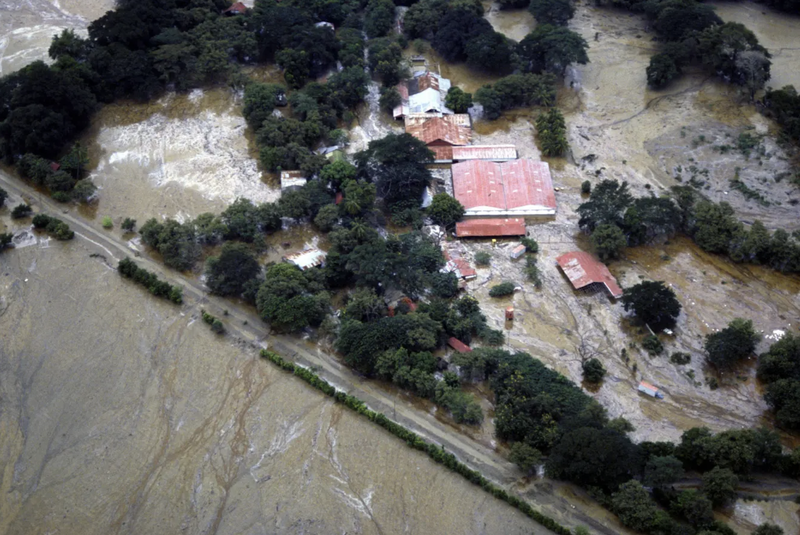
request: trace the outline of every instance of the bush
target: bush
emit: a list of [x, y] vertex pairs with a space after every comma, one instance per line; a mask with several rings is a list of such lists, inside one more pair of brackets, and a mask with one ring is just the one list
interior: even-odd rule
[[49, 216], [45, 214], [37, 214], [33, 219], [33, 224], [35, 228], [44, 230], [51, 236], [58, 240], [64, 241], [73, 239], [74, 233], [67, 224], [57, 218]]
[[62, 203], [66, 203], [70, 201], [71, 200], [70, 196], [66, 193], [62, 191], [56, 191], [52, 193], [51, 198], [57, 202]]
[[654, 331], [658, 332], [666, 328], [673, 328], [676, 324], [681, 308], [674, 292], [662, 282], [646, 281], [625, 290], [622, 299], [625, 311], [632, 309], [635, 315], [644, 323], [650, 326]]
[[706, 336], [705, 348], [709, 362], [719, 368], [729, 367], [744, 358], [752, 354], [760, 337], [754, 330], [752, 321], [738, 318], [731, 321], [728, 326], [720, 331]]
[[539, 252], [539, 246], [535, 239], [526, 237], [520, 239], [521, 244], [525, 246], [527, 253], [534, 253], [534, 254]]
[[591, 241], [597, 254], [603, 262], [613, 259], [619, 258], [621, 252], [627, 244], [627, 240], [624, 234], [620, 228], [613, 224], [601, 224], [591, 233]]
[[101, 223], [104, 229], [111, 229], [113, 226], [113, 222], [111, 217], [109, 216], [105, 216], [104, 218], [103, 216]]
[[581, 184], [581, 193], [585, 194], [589, 194], [591, 191], [591, 183], [588, 179]]
[[166, 282], [160, 280], [157, 275], [144, 269], [138, 267], [134, 262], [127, 258], [121, 260], [118, 266], [118, 270], [121, 276], [131, 279], [135, 282], [147, 288], [153, 295], [167, 299], [176, 304], [180, 304], [183, 302], [182, 289], [176, 286], [172, 286]]
[[492, 255], [487, 252], [482, 251], [475, 254], [475, 261], [476, 265], [481, 266], [489, 266], [491, 262]]
[[428, 208], [428, 213], [435, 224], [449, 228], [462, 219], [465, 211], [463, 205], [455, 198], [445, 193], [439, 193], [433, 196], [431, 205]]
[[537, 263], [536, 258], [532, 256], [526, 256], [526, 262], [525, 271], [529, 281], [533, 283], [536, 288], [541, 288], [542, 282], [539, 269]]
[[445, 106], [456, 113], [466, 113], [473, 103], [472, 100], [472, 94], [465, 92], [456, 86], [452, 86], [448, 91], [445, 102]]
[[134, 232], [136, 224], [136, 220], [133, 219], [129, 217], [126, 217], [121, 225], [121, 228], [127, 232]]
[[29, 205], [25, 204], [19, 204], [12, 210], [11, 215], [12, 219], [20, 219], [28, 216], [32, 213], [32, 209]]
[[591, 358], [584, 362], [582, 366], [584, 381], [591, 383], [598, 383], [602, 381], [606, 373], [606, 370], [600, 360], [596, 358]]
[[688, 353], [680, 352], [676, 352], [671, 355], [670, 360], [673, 363], [679, 365], [685, 365], [691, 363], [691, 355]]
[[518, 466], [521, 470], [527, 474], [532, 473], [541, 461], [542, 454], [538, 449], [534, 448], [529, 445], [522, 442], [514, 442], [511, 446], [509, 460]]
[[212, 315], [201, 309], [202, 318], [204, 322], [208, 324], [213, 332], [217, 334], [223, 334], [225, 330], [223, 323], [219, 319]]
[[642, 341], [642, 345], [645, 350], [652, 355], [658, 355], [662, 353], [664, 349], [662, 344], [658, 337], [654, 335], [649, 335]]
[[543, 156], [554, 157], [563, 156], [569, 148], [569, 146], [566, 136], [567, 131], [564, 118], [560, 111], [556, 108], [551, 108], [550, 110], [540, 115], [536, 120], [536, 129]]
[[505, 296], [512, 295], [517, 285], [513, 282], [507, 281], [499, 284], [495, 286], [490, 289], [489, 294], [492, 297], [501, 297]]

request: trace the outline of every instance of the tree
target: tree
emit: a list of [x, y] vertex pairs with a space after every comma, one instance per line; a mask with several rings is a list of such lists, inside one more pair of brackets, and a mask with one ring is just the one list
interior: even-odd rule
[[645, 488], [637, 480], [630, 480], [621, 485], [618, 492], [612, 494], [611, 509], [620, 519], [623, 525], [638, 531], [647, 532], [653, 525], [660, 511]]
[[544, 24], [565, 25], [574, 15], [575, 9], [570, 0], [531, 0], [529, 9], [536, 20], [538, 24]]
[[311, 202], [306, 192], [301, 189], [296, 189], [283, 192], [278, 202], [281, 214], [284, 217], [295, 219], [301, 219], [310, 215], [311, 209]]
[[74, 180], [79, 180], [82, 176], [89, 162], [88, 153], [85, 147], [84, 147], [79, 143], [75, 143], [67, 154], [62, 158], [60, 162], [62, 170], [70, 174]]
[[172, 219], [168, 219], [162, 224], [151, 218], [141, 227], [139, 232], [145, 244], [158, 250], [167, 266], [180, 271], [184, 271], [190, 269], [199, 255], [200, 251], [194, 227], [191, 223], [183, 225]]
[[486, 266], [490, 265], [492, 257], [490, 253], [484, 251], [480, 251], [475, 254], [475, 261], [476, 265], [481, 266]]
[[245, 87], [244, 98], [244, 107], [242, 113], [251, 129], [258, 130], [266, 119], [271, 115], [275, 107], [279, 105], [285, 98], [285, 90], [282, 86], [275, 84], [266, 84], [255, 82], [251, 82]]
[[655, 456], [650, 458], [645, 466], [644, 476], [643, 480], [644, 484], [650, 487], [664, 487], [680, 479], [684, 476], [684, 471], [682, 461], [671, 455], [666, 456]]
[[349, 180], [343, 184], [343, 201], [341, 205], [345, 212], [352, 216], [356, 216], [371, 211], [376, 195], [376, 185], [363, 181]]
[[771, 345], [768, 351], [760, 356], [757, 371], [758, 378], [763, 382], [768, 384], [781, 379], [791, 379], [800, 380], [800, 336], [788, 331], [781, 339]]
[[[571, 64], [579, 64], [584, 65], [590, 61], [587, 52], [588, 44], [583, 37], [565, 27], [548, 24], [538, 25], [535, 30], [529, 33], [516, 47], [516, 51], [520, 68], [525, 72], [539, 73], [546, 71], [562, 76]], [[559, 3], [562, 0], [543, 0]]]
[[339, 208], [334, 204], [327, 204], [321, 208], [314, 219], [314, 224], [323, 232], [329, 232], [339, 222]]
[[583, 427], [567, 432], [554, 446], [546, 464], [546, 472], [549, 477], [571, 481], [580, 485], [593, 486], [606, 490], [616, 490], [623, 482], [627, 481], [640, 470], [641, 460], [636, 447], [625, 435], [607, 428], [602, 429]]
[[472, 98], [472, 94], [465, 92], [456, 86], [452, 86], [448, 91], [445, 101], [445, 106], [456, 113], [466, 113], [473, 103]]
[[463, 205], [455, 198], [445, 193], [440, 193], [433, 196], [431, 204], [428, 208], [428, 213], [431, 218], [436, 224], [449, 228], [462, 219], [465, 212]]
[[4, 189], [0, 188], [0, 207], [4, 206], [5, 201], [8, 197], [8, 194]]
[[725, 505], [736, 497], [736, 489], [738, 485], [738, 478], [732, 470], [724, 468], [717, 467], [716, 467], [702, 475], [702, 490], [709, 498], [714, 506], [717, 507]]
[[386, 306], [381, 298], [377, 296], [373, 288], [357, 288], [349, 295], [347, 303], [344, 309], [344, 317], [350, 319], [365, 322], [373, 321], [383, 316], [387, 310]]
[[626, 311], [632, 310], [638, 318], [656, 332], [675, 326], [682, 307], [676, 297], [674, 292], [660, 281], [646, 281], [624, 290], [622, 302]]
[[596, 358], [592, 358], [585, 361], [582, 365], [584, 381], [591, 383], [598, 383], [602, 381], [606, 373], [606, 371], [601, 361]]
[[93, 197], [96, 192], [97, 188], [91, 179], [87, 178], [86, 179], [80, 180], [76, 183], [70, 195], [75, 200], [79, 202], [88, 202]]
[[681, 73], [673, 57], [670, 55], [662, 53], [663, 54], [657, 54], [651, 57], [650, 62], [646, 70], [646, 75], [648, 83], [651, 87], [658, 89], [665, 87]]
[[474, 37], [467, 42], [464, 50], [468, 63], [474, 67], [491, 72], [506, 72], [510, 70], [512, 49], [507, 38], [501, 33], [494, 31], [486, 31]]
[[790, 429], [800, 429], [800, 381], [792, 379], [781, 379], [769, 384], [765, 397], [766, 401], [775, 414], [779, 426]]
[[597, 226], [605, 224], [622, 225], [625, 211], [633, 202], [633, 198], [629, 191], [627, 182], [620, 183], [615, 180], [603, 180], [592, 190], [589, 201], [581, 204], [577, 209], [580, 216], [579, 224], [581, 228], [592, 232]]
[[541, 462], [542, 455], [540, 451], [523, 442], [514, 442], [510, 449], [509, 460], [518, 466], [524, 473], [529, 474], [533, 472], [538, 464]]
[[391, 30], [394, 20], [395, 5], [391, 0], [369, 0], [364, 15], [364, 30], [369, 38], [385, 36]]
[[662, 235], [672, 236], [680, 227], [682, 216], [680, 210], [670, 198], [649, 196], [640, 198], [634, 200], [632, 205], [624, 212], [623, 227], [627, 235], [628, 245], [634, 246], [646, 243]]
[[379, 105], [381, 109], [387, 113], [392, 113], [394, 109], [402, 104], [402, 98], [396, 87], [383, 87], [380, 92]]
[[129, 217], [126, 217], [121, 225], [121, 228], [127, 232], [133, 232], [135, 228], [136, 224], [136, 220], [133, 219]]
[[32, 213], [32, 209], [28, 204], [21, 203], [14, 208], [11, 213], [12, 219], [20, 219], [28, 216]]
[[765, 523], [758, 526], [758, 528], [754, 531], [753, 531], [752, 535], [784, 535], [784, 530], [780, 527], [774, 524], [769, 523]]
[[764, 82], [769, 79], [770, 62], [767, 50], [760, 45], [755, 34], [740, 23], [727, 22], [705, 28], [698, 36], [698, 52], [704, 64], [712, 68], [716, 74], [729, 81], [738, 85], [751, 85], [751, 94], [762, 87]]
[[752, 321], [736, 318], [730, 322], [728, 326], [720, 331], [706, 336], [705, 346], [708, 362], [719, 368], [728, 368], [740, 360], [752, 354], [760, 337], [754, 330]]
[[694, 223], [692, 227], [693, 239], [703, 250], [715, 253], [727, 253], [735, 237], [743, 234], [743, 226], [735, 217], [735, 213], [732, 207], [724, 201], [718, 204], [707, 201], [700, 201], [694, 206], [693, 215]]
[[677, 499], [672, 505], [673, 510], [684, 516], [689, 523], [696, 527], [708, 525], [713, 521], [713, 513], [711, 501], [702, 493], [695, 490], [684, 490], [679, 493]]
[[206, 263], [206, 285], [216, 294], [228, 296], [236, 296], [243, 293], [245, 285], [251, 280], [257, 278], [261, 271], [260, 265], [246, 246], [241, 243], [228, 242], [223, 245], [219, 256], [209, 257]]
[[495, 286], [490, 289], [489, 294], [492, 297], [502, 297], [507, 296], [513, 294], [516, 286], [515, 282], [505, 281]]
[[383, 138], [370, 142], [367, 149], [356, 154], [355, 159], [359, 174], [377, 185], [377, 193], [390, 203], [406, 200], [419, 201], [432, 176], [424, 164], [433, 160], [433, 154], [423, 142], [408, 134], [390, 134]]
[[258, 292], [256, 302], [259, 315], [277, 329], [289, 331], [296, 331], [311, 325], [319, 325], [324, 318], [328, 307], [328, 296], [318, 285], [295, 266], [287, 263], [271, 265], [267, 270], [264, 282]]
[[563, 156], [569, 149], [569, 145], [566, 135], [566, 127], [564, 117], [557, 108], [553, 108], [538, 117], [536, 121], [536, 129], [543, 155], [552, 157]]
[[308, 54], [302, 50], [295, 50], [290, 48], [286, 48], [277, 53], [275, 57], [276, 63], [284, 70], [284, 78], [289, 87], [294, 88], [299, 88], [303, 86], [310, 76], [310, 71]]
[[611, 224], [602, 224], [595, 228], [591, 236], [591, 241], [598, 255], [603, 262], [613, 259], [619, 258], [620, 252], [627, 246], [627, 241], [621, 229], [615, 225]]
[[358, 172], [355, 166], [344, 160], [338, 160], [324, 166], [320, 172], [320, 179], [323, 183], [330, 184], [332, 187], [337, 188], [346, 181], [353, 180], [356, 178]]
[[495, 32], [490, 23], [479, 14], [472, 10], [461, 8], [451, 8], [440, 18], [432, 43], [433, 48], [446, 60], [451, 62], [462, 61], [467, 58], [466, 52], [468, 43], [475, 38], [483, 34]]
[[368, 74], [361, 67], [349, 67], [331, 75], [326, 85], [330, 86], [331, 94], [331, 100], [337, 109], [352, 109], [364, 100], [368, 92], [368, 85], [370, 81]]

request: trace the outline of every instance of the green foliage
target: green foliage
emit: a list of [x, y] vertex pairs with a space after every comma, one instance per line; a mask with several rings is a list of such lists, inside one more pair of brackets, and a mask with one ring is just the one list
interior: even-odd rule
[[612, 495], [611, 506], [612, 511], [618, 516], [623, 525], [632, 529], [646, 533], [653, 532], [658, 524], [663, 521], [665, 514], [657, 506], [646, 489], [637, 480], [630, 480], [620, 486], [618, 491]]
[[536, 288], [541, 288], [542, 282], [539, 269], [537, 263], [536, 258], [531, 256], [527, 256], [525, 262], [526, 264], [524, 270], [527, 276], [529, 281], [533, 283]]
[[86, 203], [93, 197], [97, 190], [97, 188], [91, 179], [88, 178], [77, 181], [69, 196], [76, 201]]
[[165, 265], [180, 271], [185, 271], [192, 267], [199, 256], [200, 250], [193, 224], [181, 224], [174, 220], [168, 219], [162, 224], [151, 218], [140, 229], [142, 240], [145, 244], [157, 250], [162, 256]]
[[381, 89], [379, 100], [379, 105], [382, 110], [387, 113], [392, 113], [394, 109], [402, 104], [402, 97], [395, 87], [385, 87]]
[[510, 449], [509, 460], [518, 466], [525, 474], [531, 474], [535, 469], [538, 464], [540, 464], [542, 455], [538, 449], [534, 448], [529, 445], [522, 442], [514, 442]]
[[107, 229], [111, 229], [113, 226], [113, 221], [111, 217], [109, 216], [104, 216], [101, 221], [103, 228]]
[[663, 345], [657, 336], [653, 335], [647, 335], [642, 342], [642, 346], [649, 354], [654, 355], [658, 355], [663, 353], [664, 349]]
[[516, 286], [516, 283], [508, 281], [506, 281], [494, 286], [490, 289], [489, 294], [492, 297], [502, 297], [512, 295]]
[[266, 84], [255, 82], [251, 82], [245, 86], [244, 99], [244, 105], [242, 113], [251, 129], [258, 130], [266, 119], [271, 115], [275, 107], [278, 106], [285, 97], [285, 90], [282, 86], [275, 84]]
[[536, 105], [549, 106], [555, 103], [555, 76], [549, 73], [543, 74], [514, 74], [502, 78], [493, 84], [483, 86], [475, 94], [475, 101], [483, 106], [485, 117], [490, 120], [497, 119], [505, 110]]
[[455, 198], [445, 193], [439, 193], [434, 196], [430, 205], [427, 210], [428, 214], [435, 224], [449, 228], [462, 219], [465, 212], [463, 205]]
[[370, 142], [367, 149], [356, 154], [355, 159], [359, 175], [376, 184], [378, 195], [390, 203], [406, 200], [419, 201], [431, 178], [430, 173], [424, 164], [433, 160], [433, 154], [423, 142], [408, 134], [390, 134], [383, 138]]
[[596, 358], [590, 358], [582, 364], [583, 376], [585, 381], [591, 383], [597, 383], [601, 382], [606, 374], [606, 370], [600, 360]]
[[683, 433], [680, 444], [675, 448], [675, 456], [679, 458], [687, 468], [707, 471], [716, 466], [729, 469], [738, 474], [745, 474], [755, 469], [765, 470], [777, 468], [781, 456], [781, 448], [779, 436], [776, 432], [764, 428], [754, 429], [730, 430], [713, 435], [707, 428], [693, 428]]
[[129, 258], [125, 258], [119, 262], [118, 269], [121, 276], [131, 279], [135, 282], [147, 288], [153, 295], [167, 299], [176, 304], [182, 304], [183, 300], [181, 288], [172, 285], [159, 279], [156, 274], [139, 267]]
[[344, 318], [355, 320], [362, 322], [367, 322], [375, 320], [383, 316], [386, 311], [386, 306], [381, 298], [377, 296], [375, 290], [371, 288], [356, 288], [350, 296], [344, 309]]
[[661, 281], [646, 281], [624, 290], [622, 302], [626, 311], [632, 310], [638, 319], [651, 327], [654, 331], [658, 332], [666, 328], [673, 328], [676, 324], [681, 308], [674, 292]]
[[273, 328], [289, 332], [297, 331], [309, 326], [318, 326], [326, 315], [329, 305], [329, 297], [317, 279], [318, 270], [314, 268], [304, 272], [292, 264], [283, 263], [273, 265], [267, 268], [265, 279], [258, 292], [256, 302], [258, 312], [264, 321], [269, 322]]
[[673, 56], [664, 53], [651, 56], [650, 62], [646, 70], [647, 81], [650, 86], [657, 89], [667, 86], [671, 81], [679, 76], [680, 71]]
[[467, 110], [473, 105], [472, 94], [465, 92], [456, 86], [452, 86], [448, 91], [445, 102], [445, 106], [450, 109], [455, 113], [467, 113]]
[[13, 234], [9, 233], [0, 233], [0, 253], [7, 248], [12, 247]]
[[201, 313], [203, 321], [208, 324], [213, 332], [217, 334], [223, 334], [225, 331], [224, 325], [221, 320], [214, 316], [201, 309]]
[[[516, 46], [517, 61], [522, 71], [535, 73], [548, 72], [563, 76], [570, 64], [586, 64], [590, 61], [587, 54], [588, 44], [580, 35], [564, 27], [547, 24], [540, 24]], [[546, 2], [555, 2], [560, 4], [564, 0], [540, 0]]]
[[760, 45], [755, 35], [742, 24], [733, 22], [706, 27], [698, 37], [698, 54], [703, 64], [707, 66], [715, 73], [724, 79], [736, 84], [747, 86], [752, 94], [763, 86], [770, 76], [770, 67], [769, 54], [765, 48]]
[[738, 478], [732, 470], [728, 469], [717, 467], [716, 467], [702, 475], [702, 490], [712, 502], [713, 506], [717, 507], [724, 506], [735, 498], [737, 494], [736, 489], [738, 485]]
[[431, 290], [434, 296], [445, 299], [453, 298], [458, 294], [459, 286], [458, 276], [451, 272], [446, 273], [435, 273], [431, 275]]
[[634, 200], [629, 191], [627, 182], [620, 183], [615, 180], [602, 180], [591, 192], [589, 201], [581, 204], [577, 209], [580, 216], [579, 224], [582, 229], [590, 231], [601, 225], [611, 225], [622, 226], [625, 212]]
[[364, 20], [364, 30], [369, 38], [380, 37], [386, 35], [393, 27], [395, 7], [392, 0], [369, 0], [365, 11]]
[[591, 182], [587, 180], [581, 183], [581, 193], [584, 194], [590, 194], [591, 192]]
[[627, 241], [623, 232], [618, 226], [611, 224], [601, 224], [595, 228], [591, 235], [591, 242], [597, 254], [603, 262], [613, 259], [619, 258], [621, 251], [625, 248]]
[[370, 70], [377, 76], [384, 86], [392, 87], [398, 84], [408, 73], [402, 66], [402, 49], [397, 42], [389, 38], [381, 38], [370, 41], [368, 48], [369, 52], [368, 59]]
[[344, 67], [356, 66], [360, 67], [364, 67], [364, 52], [365, 46], [362, 32], [354, 28], [343, 28], [338, 31], [337, 37], [340, 44], [338, 54], [338, 58]]
[[443, 16], [439, 19], [436, 31], [431, 43], [434, 49], [446, 60], [452, 62], [463, 61], [467, 59], [467, 46], [472, 40], [480, 37], [485, 34], [495, 33], [490, 23], [479, 13], [469, 9], [449, 9], [444, 12]]
[[780, 89], [767, 91], [764, 101], [766, 105], [766, 109], [765, 113], [772, 117], [780, 124], [783, 129], [783, 134], [796, 143], [800, 141], [800, 97], [793, 86], [786, 86]]
[[357, 168], [345, 160], [337, 160], [337, 161], [330, 163], [323, 167], [320, 173], [320, 179], [324, 184], [329, 184], [335, 188], [339, 187], [346, 182], [355, 179], [357, 175]]
[[566, 127], [563, 115], [557, 108], [552, 108], [539, 116], [536, 121], [536, 128], [543, 155], [553, 157], [558, 156], [562, 156], [569, 150], [569, 146], [566, 136]]
[[219, 256], [212, 256], [207, 259], [205, 272], [207, 285], [212, 292], [220, 295], [235, 296], [242, 294], [248, 281], [258, 278], [261, 272], [261, 267], [245, 244], [228, 242], [223, 245]]
[[325, 233], [330, 232], [339, 221], [339, 208], [334, 204], [327, 204], [321, 208], [314, 219], [314, 223], [320, 231]]
[[650, 487], [665, 487], [683, 478], [684, 474], [683, 465], [680, 460], [671, 455], [666, 456], [655, 456], [650, 458], [645, 466], [643, 483]]
[[475, 254], [475, 261], [476, 265], [481, 266], [489, 266], [491, 262], [492, 255], [488, 252], [480, 251]]
[[752, 321], [738, 318], [731, 321], [728, 326], [720, 331], [707, 335], [705, 341], [705, 349], [709, 363], [719, 368], [728, 368], [742, 359], [753, 354], [760, 337], [754, 330]]
[[0, 188], [0, 207], [4, 206], [5, 201], [8, 197], [8, 194], [4, 189]]
[[540, 25], [554, 24], [559, 25], [566, 25], [569, 20], [574, 16], [575, 9], [570, 0], [531, 0], [529, 7], [531, 13]]
[[35, 228], [44, 230], [51, 236], [58, 240], [63, 241], [74, 239], [74, 231], [71, 230], [68, 225], [59, 219], [45, 214], [38, 214], [34, 217], [32, 222]]
[[136, 220], [129, 217], [126, 217], [121, 225], [121, 227], [124, 231], [129, 232], [134, 232], [136, 224]]
[[350, 180], [343, 184], [343, 201], [341, 206], [344, 211], [351, 216], [356, 216], [368, 213], [372, 210], [376, 195], [376, 185], [363, 181]]
[[691, 355], [688, 353], [678, 352], [674, 352], [670, 357], [670, 361], [675, 364], [680, 365], [685, 365], [691, 363]]
[[534, 254], [539, 252], [539, 246], [535, 239], [527, 237], [520, 238], [520, 243], [526, 247], [526, 253], [530, 253]]
[[784, 530], [780, 527], [774, 524], [768, 523], [760, 524], [757, 529], [752, 532], [752, 535], [784, 535]]
[[27, 217], [32, 213], [32, 208], [26, 204], [22, 203], [13, 208], [11, 215], [12, 219], [19, 219]]

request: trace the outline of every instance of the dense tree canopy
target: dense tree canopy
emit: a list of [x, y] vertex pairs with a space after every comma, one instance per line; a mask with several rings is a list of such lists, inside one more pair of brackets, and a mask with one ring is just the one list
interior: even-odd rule
[[754, 353], [757, 342], [761, 338], [756, 333], [753, 327], [752, 321], [738, 318], [731, 321], [727, 327], [717, 332], [707, 335], [705, 341], [705, 348], [709, 362], [720, 369], [730, 367], [742, 359]]
[[622, 302], [626, 311], [632, 310], [638, 319], [657, 332], [667, 328], [671, 328], [675, 326], [682, 307], [676, 297], [674, 291], [660, 281], [645, 281], [623, 291]]
[[567, 67], [573, 63], [582, 64], [588, 63], [589, 59], [587, 54], [588, 44], [580, 35], [564, 27], [547, 24], [543, 24], [538, 26], [517, 45], [516, 51], [520, 67], [523, 71], [528, 72], [540, 73], [546, 71], [559, 75], [563, 75]]
[[408, 199], [420, 200], [423, 192], [432, 177], [424, 164], [433, 160], [433, 154], [423, 142], [408, 134], [390, 134], [384, 138], [370, 142], [367, 149], [356, 154], [355, 159], [359, 174], [377, 185], [379, 195], [390, 203]]
[[206, 262], [206, 283], [212, 292], [222, 295], [236, 296], [242, 294], [247, 283], [252, 280], [257, 278], [261, 272], [261, 267], [250, 251], [244, 244], [229, 242], [223, 245], [219, 256], [209, 257]]

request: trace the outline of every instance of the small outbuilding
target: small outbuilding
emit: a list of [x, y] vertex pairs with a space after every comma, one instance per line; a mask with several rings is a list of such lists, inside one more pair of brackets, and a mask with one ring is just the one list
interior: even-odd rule
[[521, 244], [520, 244], [515, 247], [511, 250], [510, 257], [513, 259], [517, 259], [524, 255], [526, 251], [527, 250], [525, 245]]
[[622, 297], [623, 293], [616, 280], [605, 265], [588, 253], [580, 251], [575, 251], [559, 256], [556, 260], [561, 269], [576, 290], [589, 289], [595, 286], [603, 286], [611, 296], [617, 299]]
[[514, 319], [514, 311], [515, 313], [514, 307], [510, 306], [511, 307], [507, 307], [505, 313], [505, 317], [506, 321], [513, 321]]
[[521, 218], [501, 218], [496, 219], [470, 219], [456, 223], [456, 236], [460, 238], [512, 237], [517, 236], [524, 236], [526, 232], [525, 224], [525, 220]]
[[646, 382], [640, 382], [638, 387], [638, 391], [643, 393], [649, 396], [659, 399], [663, 399], [663, 395], [658, 388]]
[[280, 175], [281, 183], [281, 190], [285, 191], [289, 189], [298, 188], [306, 185], [307, 179], [302, 171], [296, 170], [290, 171], [282, 171]]
[[449, 346], [459, 353], [465, 353], [473, 351], [471, 348], [456, 338], [454, 337], [450, 337], [447, 342]]
[[247, 7], [241, 2], [236, 2], [228, 8], [223, 11], [223, 14], [228, 16], [235, 15], [241, 15], [246, 13]]
[[304, 271], [311, 268], [324, 266], [327, 253], [317, 248], [312, 248], [300, 252], [291, 254], [283, 257], [284, 261], [291, 263], [295, 265]]

